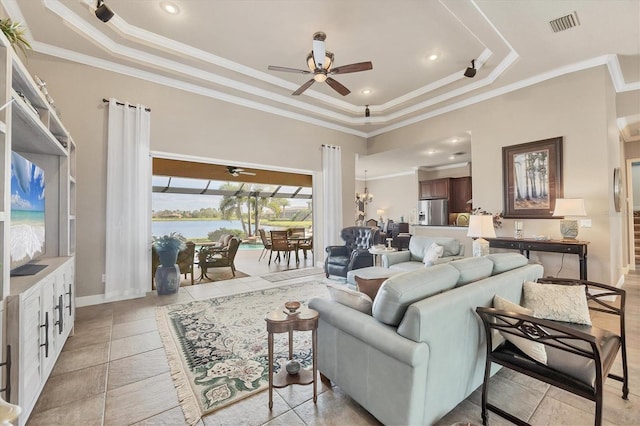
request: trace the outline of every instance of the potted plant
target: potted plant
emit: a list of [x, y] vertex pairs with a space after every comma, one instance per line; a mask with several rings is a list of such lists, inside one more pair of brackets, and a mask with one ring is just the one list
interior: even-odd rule
[[156, 289], [159, 295], [176, 293], [179, 289], [180, 277], [180, 273], [179, 266], [176, 264], [179, 251], [186, 247], [184, 238], [180, 233], [172, 232], [171, 234], [153, 238], [153, 246], [159, 258], [160, 264], [156, 270], [155, 275]]
[[24, 34], [25, 30], [20, 22], [14, 22], [9, 18], [5, 19], [0, 19], [0, 29], [14, 48], [17, 47], [26, 55], [26, 49], [31, 49], [30, 43], [24, 38]]
[[179, 251], [186, 247], [184, 238], [181, 234], [174, 232], [158, 237], [153, 237], [153, 245], [160, 259], [161, 266], [173, 266], [176, 262]]

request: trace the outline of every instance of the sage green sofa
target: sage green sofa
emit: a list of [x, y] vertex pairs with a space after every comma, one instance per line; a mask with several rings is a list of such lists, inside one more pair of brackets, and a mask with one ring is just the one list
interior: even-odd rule
[[529, 264], [525, 257], [516, 253], [500, 253], [483, 257], [467, 258], [395, 275], [384, 282], [373, 302], [372, 316], [330, 299], [313, 298], [308, 305], [319, 312], [317, 358], [318, 370], [384, 424], [405, 425], [429, 425], [440, 419], [482, 384], [485, 358], [485, 341], [481, 321], [475, 312], [476, 306], [491, 306], [495, 294], [519, 303], [524, 280], [536, 281], [544, 273], [540, 264]]
[[399, 271], [411, 271], [425, 267], [423, 260], [426, 253], [431, 245], [435, 243], [443, 247], [443, 255], [435, 261], [435, 264], [445, 263], [454, 260], [461, 259], [464, 255], [465, 247], [459, 240], [449, 237], [440, 237], [412, 236], [409, 242], [409, 248], [408, 250], [382, 254], [382, 267], [389, 268]]

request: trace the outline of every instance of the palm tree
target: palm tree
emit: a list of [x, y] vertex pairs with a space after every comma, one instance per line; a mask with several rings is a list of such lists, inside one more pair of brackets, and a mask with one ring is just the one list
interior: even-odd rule
[[[242, 215], [242, 206], [248, 201], [248, 197], [241, 197], [233, 195], [224, 195], [221, 201], [219, 208], [223, 219], [230, 220], [235, 215], [236, 218], [241, 221], [242, 228], [244, 233], [247, 234], [247, 226]], [[240, 189], [240, 185], [230, 183], [226, 183], [220, 187], [220, 189], [236, 191], [236, 190]]]

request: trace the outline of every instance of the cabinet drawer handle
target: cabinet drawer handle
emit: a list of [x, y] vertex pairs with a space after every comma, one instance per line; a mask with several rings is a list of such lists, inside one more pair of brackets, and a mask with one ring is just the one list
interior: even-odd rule
[[64, 306], [64, 301], [62, 293], [58, 298], [58, 303], [55, 307], [54, 309], [58, 311], [58, 320], [53, 324], [58, 326], [58, 330], [59, 334], [62, 334], [63, 330]]
[[68, 309], [68, 315], [71, 316], [72, 312], [72, 284], [69, 284], [69, 291], [66, 293], [69, 297], [69, 303], [67, 307]]
[[48, 358], [49, 350], [49, 318], [48, 311], [46, 311], [45, 314], [45, 323], [39, 326], [42, 328], [43, 326], [45, 329], [45, 342], [42, 344], [40, 344], [40, 347], [44, 346], [45, 348], [45, 357]]

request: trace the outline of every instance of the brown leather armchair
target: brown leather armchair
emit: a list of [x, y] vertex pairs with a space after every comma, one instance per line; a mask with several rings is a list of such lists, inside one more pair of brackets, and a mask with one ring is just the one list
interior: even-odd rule
[[325, 271], [326, 277], [333, 275], [346, 277], [348, 271], [367, 267], [374, 265], [373, 256], [368, 250], [378, 241], [380, 229], [376, 228], [355, 226], [342, 229], [341, 234], [341, 238], [345, 241], [345, 245], [339, 246], [330, 246], [326, 247], [327, 256], [325, 260]]

